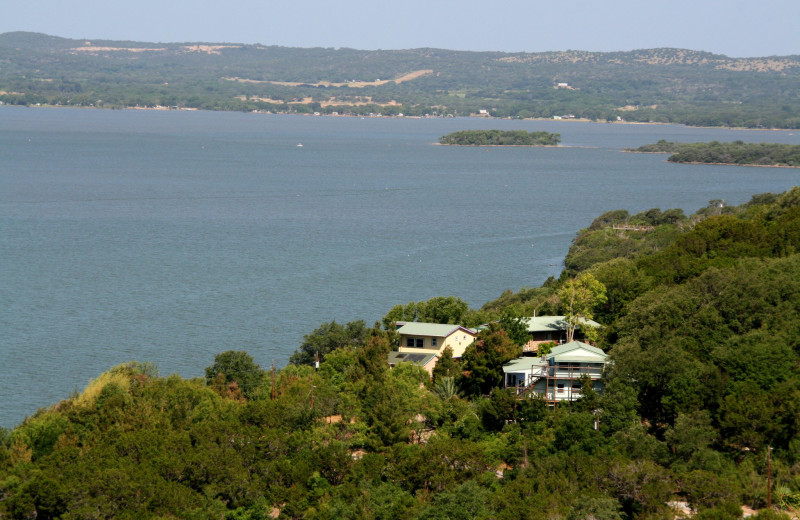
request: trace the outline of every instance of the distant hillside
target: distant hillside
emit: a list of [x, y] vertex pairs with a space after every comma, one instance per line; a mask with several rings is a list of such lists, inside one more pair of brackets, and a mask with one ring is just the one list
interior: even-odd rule
[[220, 110], [399, 115], [466, 115], [482, 113], [495, 117], [583, 118], [592, 120], [673, 122], [692, 125], [791, 128], [800, 128], [800, 56], [752, 58], [735, 58], [683, 49], [654, 49], [607, 53], [572, 51], [536, 53], [473, 52], [426, 49], [364, 51], [344, 48], [297, 48], [212, 42], [162, 43], [68, 39], [34, 33], [16, 32], [0, 34], [0, 101], [10, 104], [48, 104], [110, 107], [182, 107]]

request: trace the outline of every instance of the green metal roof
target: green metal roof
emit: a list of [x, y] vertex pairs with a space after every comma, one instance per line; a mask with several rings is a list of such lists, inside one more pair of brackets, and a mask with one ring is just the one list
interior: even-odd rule
[[[564, 331], [567, 330], [567, 324], [566, 317], [562, 315], [563, 316], [538, 316], [523, 318], [526, 323], [528, 332]], [[579, 319], [579, 325], [587, 325], [593, 327], [598, 327], [601, 325], [593, 320]]]
[[548, 364], [551, 359], [555, 362], [606, 363], [608, 356], [600, 349], [582, 342], [574, 341], [553, 348], [543, 361], [541, 357], [525, 356], [512, 360], [503, 365], [503, 371], [506, 373], [513, 373], [526, 372], [530, 371], [533, 366], [538, 368]]
[[472, 335], [477, 334], [472, 330], [459, 325], [447, 324], [439, 324], [416, 322], [397, 322], [397, 332], [403, 335], [414, 336], [420, 336], [445, 337], [460, 329]]
[[503, 371], [506, 373], [510, 373], [527, 372], [531, 371], [532, 367], [540, 368], [543, 364], [540, 357], [534, 357], [529, 356], [525, 357], [521, 357], [510, 361], [503, 365]]
[[554, 347], [546, 357], [548, 360], [553, 359], [557, 362], [606, 362], [607, 355], [602, 350], [598, 348], [579, 341], [573, 341], [568, 343]]

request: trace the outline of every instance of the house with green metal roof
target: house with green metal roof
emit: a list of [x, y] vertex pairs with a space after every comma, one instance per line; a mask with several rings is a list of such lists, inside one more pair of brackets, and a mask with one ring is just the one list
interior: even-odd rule
[[[536, 316], [523, 318], [522, 320], [525, 325], [530, 336], [529, 340], [523, 347], [523, 352], [538, 352], [538, 346], [543, 343], [553, 342], [557, 344], [562, 344], [566, 342], [568, 325], [566, 316], [561, 316]], [[593, 328], [600, 327], [600, 324], [592, 320], [580, 318], [576, 334], [577, 339], [583, 339], [581, 328], [591, 327]]]
[[608, 362], [608, 357], [601, 349], [579, 341], [573, 341], [568, 343], [554, 347], [548, 355], [539, 357], [524, 356], [508, 362], [503, 367], [505, 388], [516, 388], [518, 395], [539, 395], [552, 405], [564, 401], [572, 401], [582, 396], [581, 378], [588, 375], [594, 390], [601, 393], [603, 389], [602, 375]]
[[[454, 358], [461, 358], [467, 346], [473, 342], [477, 334], [475, 330], [458, 325], [450, 324], [440, 324], [416, 322], [396, 322], [397, 332], [400, 337], [398, 353], [411, 354], [436, 355], [437, 360], [446, 347], [452, 348]], [[432, 374], [432, 365], [430, 370]]]

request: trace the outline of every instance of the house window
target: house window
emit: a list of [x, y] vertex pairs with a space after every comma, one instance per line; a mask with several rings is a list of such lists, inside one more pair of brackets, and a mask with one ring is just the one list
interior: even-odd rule
[[408, 337], [406, 341], [406, 346], [410, 348], [424, 348], [424, 342], [423, 338], [412, 338]]
[[558, 385], [557, 383], [557, 392], [559, 393], [563, 393], [564, 391], [564, 385], [563, 383], [559, 383]]
[[437, 345], [437, 338], [433, 337], [432, 339], [431, 337], [431, 345], [432, 347], [436, 347]]

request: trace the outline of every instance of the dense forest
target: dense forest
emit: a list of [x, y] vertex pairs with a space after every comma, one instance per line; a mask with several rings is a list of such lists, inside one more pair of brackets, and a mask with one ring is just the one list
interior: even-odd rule
[[[110, 369], [83, 390], [32, 416], [11, 431], [0, 430], [0, 518], [145, 518], [248, 519], [279, 518], [462, 519], [671, 519], [689, 514], [700, 520], [742, 518], [743, 506], [757, 511], [756, 519], [790, 519], [800, 514], [800, 187], [783, 194], [759, 194], [739, 207], [716, 200], [687, 218], [681, 210], [653, 209], [633, 215], [622, 209], [605, 213], [574, 237], [562, 275], [538, 287], [509, 291], [477, 310], [453, 296], [395, 305], [380, 324], [326, 322], [308, 334], [285, 368], [271, 371], [257, 365], [248, 353], [234, 350], [218, 354], [198, 379], [160, 376], [155, 366], [135, 361]], [[520, 316], [566, 313], [563, 291], [588, 280], [601, 289], [590, 302], [591, 317], [604, 325], [596, 343], [612, 357], [602, 395], [585, 388], [581, 399], [552, 409], [536, 398], [517, 399], [500, 386], [501, 365], [520, 354]], [[470, 325], [491, 322], [458, 361], [444, 354], [431, 379], [419, 366], [402, 362], [389, 370], [385, 356], [398, 342], [392, 324], [399, 319]]]
[[556, 146], [561, 140], [560, 134], [541, 131], [529, 132], [522, 130], [503, 131], [499, 130], [465, 130], [451, 133], [439, 138], [439, 143], [446, 145], [477, 146]]
[[319, 114], [434, 116], [466, 116], [479, 113], [502, 118], [582, 118], [587, 120], [683, 123], [687, 125], [762, 128], [800, 128], [800, 57], [736, 58], [682, 49], [655, 49], [604, 53], [580, 51], [529, 53], [472, 52], [425, 48], [405, 50], [310, 49], [228, 43], [149, 43], [125, 41], [75, 40], [33, 33], [15, 32], [0, 34], [0, 102], [8, 104], [83, 106], [112, 108], [153, 107]]
[[671, 153], [667, 161], [679, 163], [728, 164], [744, 165], [800, 167], [800, 145], [796, 145], [769, 143], [746, 143], [740, 140], [729, 143], [721, 143], [717, 141], [706, 143], [690, 143], [670, 142], [662, 139], [656, 143], [645, 145], [628, 151], [647, 153]]

